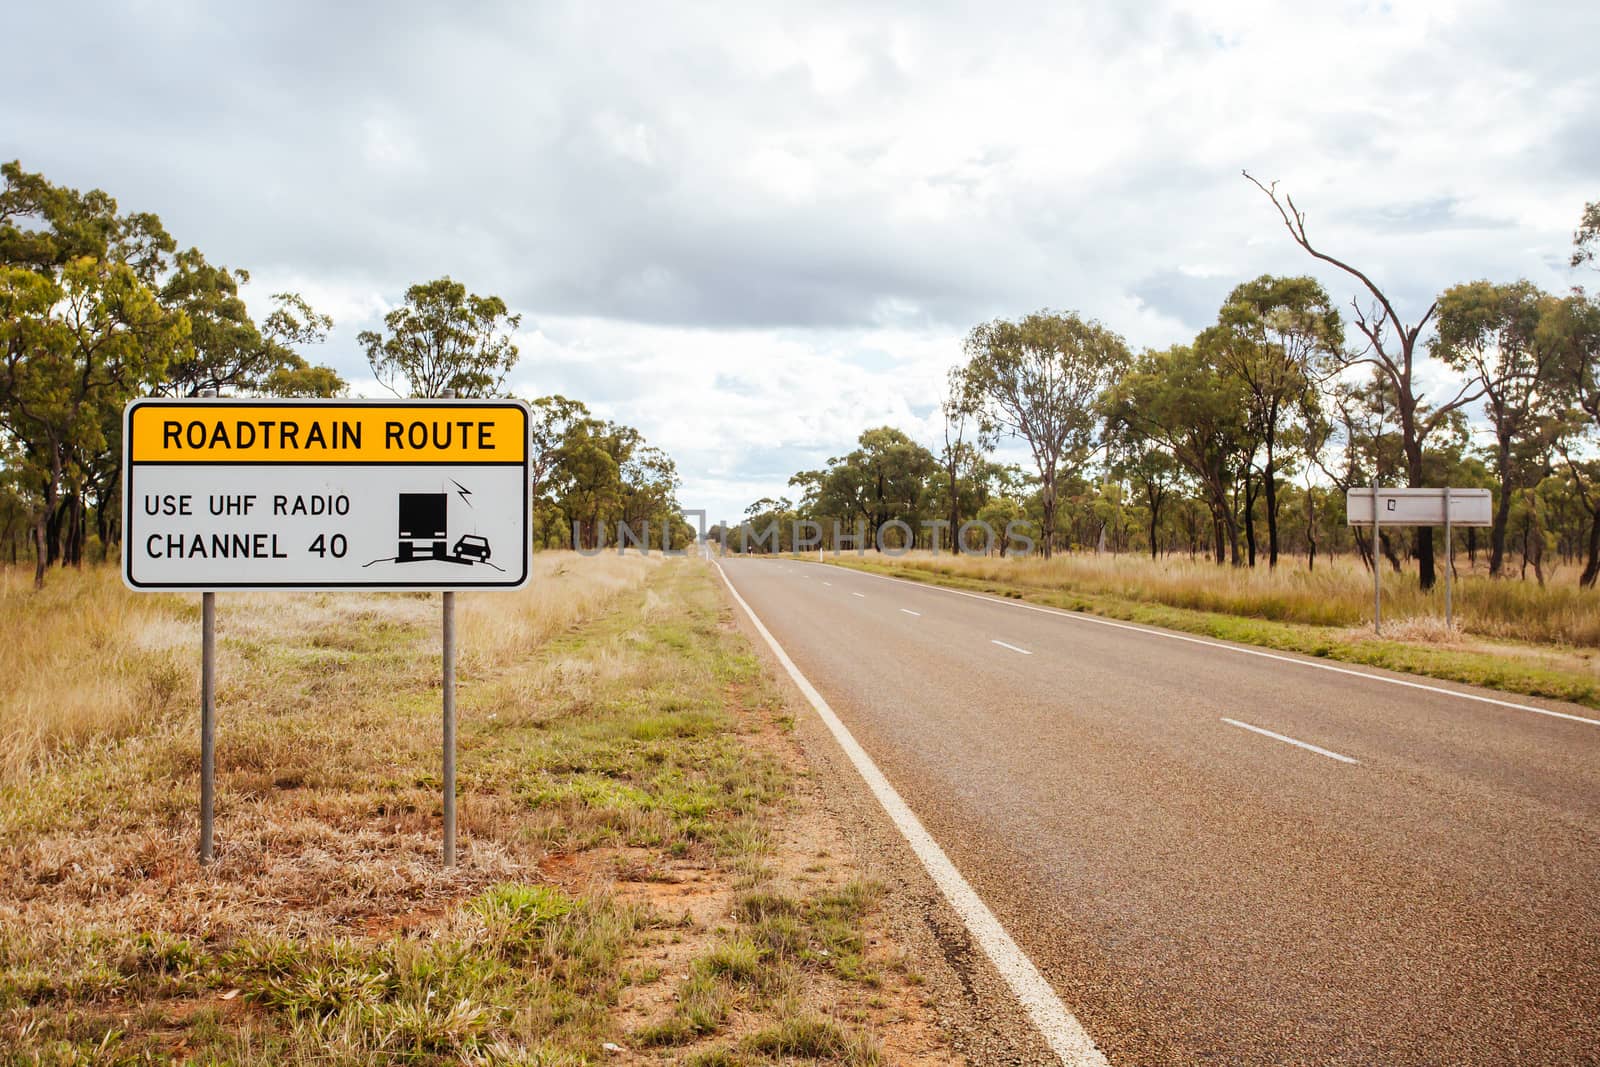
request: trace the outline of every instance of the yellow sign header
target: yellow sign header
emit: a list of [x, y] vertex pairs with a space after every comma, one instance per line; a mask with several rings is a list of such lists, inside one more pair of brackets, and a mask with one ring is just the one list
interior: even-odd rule
[[273, 463], [522, 464], [527, 459], [529, 426], [526, 407], [515, 401], [416, 401], [408, 403], [361, 403], [330, 401], [153, 401], [136, 403], [129, 411], [125, 446], [131, 462], [245, 464]]

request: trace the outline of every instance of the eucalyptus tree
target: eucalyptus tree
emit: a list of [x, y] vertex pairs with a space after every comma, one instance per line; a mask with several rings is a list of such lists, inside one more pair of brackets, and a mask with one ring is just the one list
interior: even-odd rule
[[965, 343], [966, 366], [961, 370], [965, 393], [985, 432], [1016, 437], [1028, 444], [1039, 478], [1042, 510], [1041, 548], [1048, 559], [1055, 547], [1057, 518], [1057, 484], [1063, 471], [1073, 475], [1086, 465], [1099, 443], [1100, 397], [1130, 363], [1130, 352], [1121, 337], [1098, 322], [1045, 309], [1014, 322], [999, 319], [973, 327]]
[[1181, 467], [1161, 442], [1144, 434], [1124, 420], [1108, 421], [1107, 432], [1109, 468], [1113, 475], [1132, 484], [1138, 493], [1148, 517], [1149, 548], [1152, 560], [1158, 559], [1158, 533], [1164, 506], [1180, 485]]
[[174, 395], [195, 396], [206, 390], [297, 396], [327, 396], [343, 388], [343, 382], [331, 368], [312, 366], [295, 350], [298, 345], [321, 343], [332, 326], [331, 318], [317, 312], [296, 293], [273, 294], [274, 308], [259, 327], [254, 321], [239, 290], [249, 279], [248, 271], [211, 264], [198, 249], [191, 248], [175, 255], [172, 268], [158, 292], [163, 305], [184, 312], [191, 324], [191, 344], [167, 369], [161, 391]]
[[1249, 437], [1243, 386], [1237, 378], [1223, 374], [1197, 347], [1180, 345], [1163, 350], [1148, 350], [1135, 360], [1130, 370], [1105, 395], [1101, 405], [1109, 423], [1155, 443], [1192, 476], [1211, 513], [1214, 561], [1240, 565], [1239, 518], [1232, 501], [1237, 458]]
[[449, 389], [462, 398], [498, 395], [519, 354], [512, 338], [522, 318], [509, 312], [501, 297], [470, 294], [463, 284], [444, 277], [407, 288], [404, 303], [384, 316], [388, 335], [375, 331], [362, 331], [357, 338], [378, 381], [396, 395], [437, 398]]
[[[1492, 455], [1499, 492], [1491, 533], [1490, 574], [1502, 575], [1508, 523], [1516, 493], [1537, 483], [1544, 475], [1542, 458], [1549, 450], [1557, 389], [1555, 373], [1561, 339], [1549, 329], [1540, 330], [1543, 319], [1559, 314], [1559, 302], [1525, 280], [1501, 285], [1480, 281], [1454, 286], [1440, 295], [1438, 332], [1433, 344], [1435, 354], [1479, 384], [1495, 442]], [[1534, 477], [1527, 472], [1534, 467], [1540, 468]]]
[[106, 418], [161, 375], [170, 359], [187, 345], [188, 319], [164, 308], [128, 264], [80, 257], [66, 264], [55, 279], [16, 267], [0, 267], [0, 426], [22, 444], [25, 477], [39, 488], [41, 505], [35, 517], [36, 586], [42, 586], [54, 543], [49, 528], [64, 488], [80, 490], [85, 458], [107, 452]]
[[1600, 480], [1600, 464], [1593, 459], [1594, 444], [1600, 429], [1600, 302], [1578, 291], [1559, 301], [1540, 322], [1542, 340], [1553, 345], [1556, 358], [1553, 370], [1554, 384], [1566, 408], [1567, 432], [1554, 434], [1557, 449], [1570, 474], [1571, 483], [1589, 517], [1590, 526], [1585, 565], [1579, 580], [1583, 587], [1593, 587], [1600, 578]]
[[1574, 234], [1574, 249], [1569, 264], [1574, 267], [1595, 263], [1597, 251], [1600, 251], [1600, 201], [1586, 203], [1578, 229]]
[[1280, 440], [1301, 413], [1306, 395], [1327, 375], [1327, 365], [1341, 349], [1343, 325], [1324, 288], [1314, 278], [1263, 276], [1234, 288], [1219, 312], [1217, 324], [1204, 331], [1196, 342], [1222, 371], [1243, 383], [1251, 437], [1262, 451], [1261, 475], [1268, 534], [1268, 566], [1276, 567], [1279, 555], [1278, 506], [1278, 477], [1289, 461]]
[[[1467, 382], [1443, 403], [1429, 404], [1420, 389], [1418, 355], [1426, 350], [1421, 344], [1437, 311], [1437, 302], [1431, 302], [1421, 315], [1409, 323], [1402, 319], [1389, 295], [1369, 275], [1348, 262], [1326, 252], [1312, 243], [1306, 228], [1306, 214], [1297, 207], [1291, 197], [1278, 195], [1276, 183], [1264, 184], [1246, 172], [1244, 176], [1268, 197], [1294, 242], [1312, 257], [1332, 266], [1354, 279], [1372, 299], [1366, 306], [1353, 300], [1354, 326], [1365, 342], [1362, 347], [1345, 353], [1341, 360], [1346, 366], [1367, 365], [1376, 369], [1393, 387], [1407, 483], [1412, 487], [1424, 487], [1427, 481], [1425, 455], [1428, 437], [1446, 423], [1449, 416], [1477, 399], [1480, 393], [1474, 382]], [[1423, 527], [1416, 532], [1415, 547], [1422, 588], [1431, 590], [1436, 580], [1432, 529]]]
[[[946, 395], [940, 406], [943, 423], [943, 443], [938, 459], [945, 483], [945, 509], [952, 549], [959, 548], [957, 540], [963, 520], [963, 501], [969, 498], [974, 511], [985, 504], [987, 494], [982, 492], [984, 459], [988, 443], [979, 422], [973, 394], [967, 386], [960, 366], [951, 369], [948, 375]], [[939, 549], [936, 535], [931, 548]]]

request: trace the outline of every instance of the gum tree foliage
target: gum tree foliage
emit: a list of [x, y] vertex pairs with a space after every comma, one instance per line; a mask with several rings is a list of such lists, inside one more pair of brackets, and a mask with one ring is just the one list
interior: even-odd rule
[[22, 444], [24, 477], [40, 490], [41, 503], [34, 520], [35, 584], [42, 587], [49, 558], [49, 520], [56, 513], [62, 490], [81, 491], [88, 459], [106, 452], [106, 412], [115, 412], [147, 383], [159, 380], [169, 361], [187, 346], [188, 322], [181, 314], [164, 309], [129, 265], [84, 257], [71, 260], [53, 279], [28, 270], [0, 266], [0, 321], [4, 329], [0, 384], [5, 430]]
[[1241, 381], [1225, 374], [1199, 348], [1183, 345], [1143, 352], [1123, 378], [1104, 393], [1101, 406], [1111, 426], [1152, 442], [1190, 475], [1210, 511], [1214, 561], [1240, 563], [1239, 518], [1233, 504], [1235, 460], [1248, 436], [1246, 396]]
[[534, 400], [534, 463], [539, 480], [534, 492], [535, 524], [542, 544], [589, 550], [616, 543], [619, 523], [624, 524], [641, 543], [648, 533], [650, 547], [661, 549], [663, 536], [670, 538], [673, 548], [681, 548], [693, 534], [680, 517], [677, 491], [680, 483], [673, 461], [661, 450], [649, 445], [635, 428], [591, 417], [582, 404], [557, 396]]
[[[938, 459], [943, 476], [944, 510], [950, 541], [953, 548], [965, 515], [982, 508], [987, 501], [988, 476], [986, 454], [992, 447], [981, 426], [973, 392], [967, 387], [961, 367], [954, 367], [948, 374], [946, 395], [941, 404], [943, 440]], [[936, 540], [932, 547], [939, 548]]]
[[1277, 481], [1287, 462], [1281, 440], [1304, 412], [1304, 400], [1326, 373], [1326, 365], [1342, 348], [1343, 325], [1324, 288], [1314, 278], [1263, 276], [1234, 289], [1221, 309], [1217, 324], [1203, 332], [1197, 341], [1221, 371], [1243, 383], [1250, 439], [1260, 446], [1269, 567], [1277, 566], [1279, 551]]
[[1554, 430], [1557, 354], [1562, 341], [1557, 332], [1541, 325], [1547, 317], [1559, 314], [1559, 302], [1525, 280], [1503, 285], [1480, 281], [1458, 285], [1446, 290], [1439, 299], [1439, 325], [1433, 348], [1437, 356], [1478, 383], [1495, 442], [1491, 457], [1499, 488], [1491, 535], [1490, 574], [1502, 575], [1510, 514], [1516, 492], [1537, 484], [1543, 476]]
[[1569, 264], [1574, 268], [1595, 263], [1597, 251], [1600, 251], [1600, 200], [1586, 204], [1577, 230], [1574, 234], [1574, 248]]
[[189, 324], [183, 312], [162, 306], [154, 291], [175, 244], [154, 214], [120, 214], [115, 200], [99, 189], [86, 193], [55, 185], [11, 161], [0, 170], [0, 352], [0, 428], [11, 443], [6, 453], [18, 464], [17, 481], [31, 499], [36, 585], [42, 585], [47, 566], [58, 558], [80, 563], [87, 536], [89, 494], [98, 488], [98, 511], [103, 518], [115, 494], [115, 476], [100, 482], [114, 448], [116, 417], [125, 401], [158, 383], [168, 364], [188, 349]]
[[1600, 463], [1591, 456], [1600, 430], [1600, 302], [1578, 291], [1561, 300], [1550, 313], [1542, 317], [1540, 325], [1543, 342], [1553, 345], [1555, 356], [1552, 377], [1559, 399], [1566, 408], [1565, 431], [1554, 435], [1557, 450], [1570, 475], [1570, 484], [1587, 515], [1589, 527], [1585, 564], [1579, 580], [1584, 587], [1594, 587], [1600, 575]]
[[509, 311], [501, 297], [470, 294], [463, 284], [446, 277], [407, 288], [403, 304], [385, 315], [386, 334], [376, 331], [362, 331], [357, 338], [378, 381], [398, 396], [437, 397], [452, 388], [459, 397], [488, 397], [500, 394], [506, 377], [517, 362], [518, 350], [512, 338], [522, 319]]
[[121, 410], [127, 399], [152, 392], [187, 393], [210, 387], [291, 395], [327, 395], [343, 387], [330, 368], [312, 366], [292, 348], [325, 335], [329, 323], [295, 294], [280, 294], [263, 330], [254, 325], [237, 290], [246, 273], [212, 266], [197, 249], [175, 254], [176, 244], [153, 213], [123, 213], [109, 193], [61, 187], [13, 162], [0, 165], [0, 268], [9, 312], [2, 326], [7, 365], [0, 407], [7, 479], [14, 495], [26, 502], [41, 568], [55, 561], [81, 563], [91, 518], [106, 553], [119, 536]]
[[969, 406], [977, 412], [985, 432], [1018, 438], [1028, 445], [1039, 477], [1042, 509], [1041, 547], [1047, 558], [1055, 550], [1058, 478], [1064, 473], [1078, 474], [1099, 444], [1098, 398], [1128, 363], [1131, 357], [1122, 337], [1094, 321], [1045, 309], [1014, 322], [1000, 319], [973, 327], [966, 340], [962, 378]]
[[825, 539], [832, 543], [832, 524], [838, 522], [842, 535], [854, 537], [858, 524], [866, 527], [865, 547], [870, 547], [879, 529], [890, 522], [904, 522], [918, 537], [924, 520], [933, 516], [934, 490], [941, 466], [931, 452], [900, 430], [886, 426], [865, 430], [858, 439], [858, 447], [844, 456], [830, 458], [826, 469], [798, 472], [788, 483], [803, 491], [799, 514], [822, 525]]
[[239, 293], [239, 286], [249, 280], [248, 272], [210, 264], [198, 249], [191, 248], [174, 256], [174, 267], [159, 291], [163, 305], [184, 312], [191, 324], [191, 346], [170, 364], [161, 391], [169, 395], [196, 396], [205, 390], [298, 397], [334, 396], [343, 391], [344, 382], [330, 367], [310, 365], [295, 349], [323, 342], [332, 326], [331, 318], [315, 311], [298, 293], [273, 293], [273, 309], [258, 328]]

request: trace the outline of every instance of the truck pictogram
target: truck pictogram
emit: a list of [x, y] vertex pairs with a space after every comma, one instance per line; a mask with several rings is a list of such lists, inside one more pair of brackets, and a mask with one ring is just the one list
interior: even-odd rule
[[[364, 566], [387, 562], [406, 563], [433, 561], [471, 566], [480, 563], [500, 571], [498, 566], [490, 562], [492, 546], [484, 536], [474, 533], [460, 534], [452, 548], [449, 537], [449, 492], [403, 492], [398, 494], [397, 519], [397, 548], [395, 557], [374, 560]], [[454, 482], [458, 496], [470, 506], [470, 490]]]

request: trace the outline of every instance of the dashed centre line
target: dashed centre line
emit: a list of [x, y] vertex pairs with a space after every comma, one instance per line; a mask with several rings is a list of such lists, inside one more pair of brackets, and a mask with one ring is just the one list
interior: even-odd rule
[[1008, 643], [997, 639], [991, 639], [991, 643], [1018, 653], [1025, 655], [1033, 655], [1031, 651]]
[[1315, 753], [1334, 760], [1349, 764], [1359, 764], [1359, 760], [1279, 733], [1233, 719], [1224, 717], [1220, 720], [1230, 725], [1256, 733]]
[[900, 611], [909, 615], [920, 617], [922, 613], [909, 609], [901, 608]]
[[859, 598], [865, 598], [865, 594], [857, 592], [852, 592], [852, 596]]

